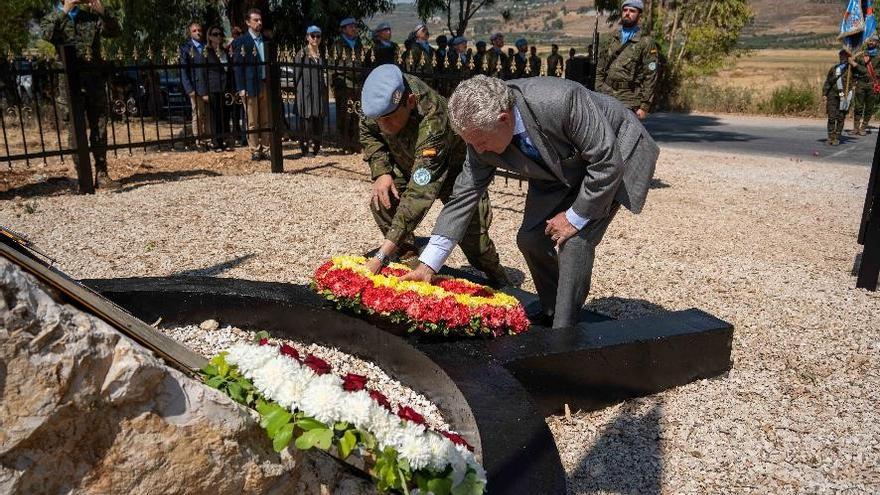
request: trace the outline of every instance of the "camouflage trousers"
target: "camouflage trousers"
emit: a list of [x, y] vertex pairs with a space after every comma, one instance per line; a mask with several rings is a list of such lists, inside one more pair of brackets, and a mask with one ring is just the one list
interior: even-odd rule
[[[510, 284], [499, 258], [495, 245], [489, 235], [489, 230], [492, 219], [492, 212], [488, 194], [486, 192], [479, 202], [478, 210], [473, 216], [459, 245], [471, 266], [485, 273], [492, 286], [501, 287]], [[400, 201], [391, 196], [391, 208], [387, 209], [380, 204], [378, 208], [371, 203], [370, 207], [374, 218], [383, 235], [386, 235], [391, 226]], [[398, 192], [402, 196], [407, 186], [408, 181], [399, 176], [394, 178], [394, 184]], [[409, 233], [401, 242], [401, 247], [408, 245], [415, 246], [413, 233]], [[441, 194], [439, 199], [445, 204], [449, 199], [449, 194]]]
[[[107, 172], [106, 156], [107, 136], [107, 128], [109, 113], [105, 80], [92, 76], [83, 80], [82, 84], [81, 95], [85, 108], [85, 118], [88, 129], [89, 146], [93, 156], [96, 172]], [[67, 123], [68, 133], [68, 146], [73, 149], [75, 145], [75, 139], [72, 119], [70, 114], [69, 95], [65, 77], [60, 75], [57, 93], [58, 109], [62, 119]], [[78, 164], [78, 154], [73, 154], [74, 164]]]
[[334, 88], [334, 92], [336, 109], [336, 125], [340, 141], [341, 147], [354, 151], [360, 150], [359, 131], [359, 114], [357, 111], [357, 104], [360, 100], [360, 96], [357, 89], [348, 87], [344, 84], [337, 83]]
[[826, 106], [826, 110], [828, 118], [827, 128], [829, 141], [838, 140], [843, 131], [844, 123], [847, 115], [847, 111], [840, 110], [840, 99], [837, 95], [827, 97]]
[[877, 104], [877, 97], [874, 93], [871, 84], [859, 85], [855, 86], [852, 106], [853, 120], [853, 126], [854, 130], [866, 129]]

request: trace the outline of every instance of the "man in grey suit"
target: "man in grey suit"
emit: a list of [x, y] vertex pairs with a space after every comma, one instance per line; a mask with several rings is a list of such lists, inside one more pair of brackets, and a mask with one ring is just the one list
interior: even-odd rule
[[530, 180], [523, 221], [517, 236], [517, 244], [524, 256], [536, 286], [543, 310], [542, 315], [533, 315], [533, 322], [558, 328], [576, 325], [589, 290], [595, 250], [621, 204], [635, 214], [642, 210], [660, 149], [632, 112], [613, 98], [590, 91], [581, 85], [565, 79], [543, 77], [505, 81], [484, 76], [476, 76], [459, 84], [449, 101], [450, 121], [468, 145], [465, 165], [455, 184], [452, 195], [441, 212], [428, 245], [420, 257], [420, 265], [403, 278], [427, 281], [440, 269], [457, 242], [461, 239], [482, 195], [489, 185], [497, 167], [526, 176]]

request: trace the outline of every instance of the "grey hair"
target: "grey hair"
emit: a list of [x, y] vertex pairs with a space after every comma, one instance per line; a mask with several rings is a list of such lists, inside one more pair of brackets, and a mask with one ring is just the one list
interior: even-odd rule
[[499, 79], [482, 75], [477, 75], [460, 83], [450, 97], [448, 102], [450, 121], [454, 131], [459, 134], [463, 132], [478, 129], [492, 129], [496, 126], [499, 114], [510, 110], [514, 104], [514, 96], [510, 89]]

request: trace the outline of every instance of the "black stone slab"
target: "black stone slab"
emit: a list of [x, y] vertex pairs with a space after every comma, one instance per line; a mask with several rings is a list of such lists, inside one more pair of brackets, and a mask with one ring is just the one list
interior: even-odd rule
[[564, 473], [552, 435], [529, 394], [486, 350], [486, 341], [472, 339], [448, 342], [414, 337], [401, 339], [361, 320], [315, 304], [321, 301], [302, 286], [205, 277], [179, 277], [96, 280], [82, 282], [145, 321], [155, 321], [161, 317], [164, 325], [197, 323], [210, 318], [244, 328], [264, 329], [275, 336], [317, 342], [375, 362], [401, 382], [424, 394], [435, 403], [451, 426], [471, 440], [487, 471], [490, 493], [564, 494], [566, 490]]
[[594, 410], [629, 398], [651, 394], [696, 380], [721, 375], [730, 369], [733, 326], [696, 308], [630, 320], [613, 320], [554, 330], [542, 329], [515, 336], [494, 339], [487, 344], [488, 352], [503, 364], [531, 394], [544, 415], [559, 413], [567, 403], [572, 409]]

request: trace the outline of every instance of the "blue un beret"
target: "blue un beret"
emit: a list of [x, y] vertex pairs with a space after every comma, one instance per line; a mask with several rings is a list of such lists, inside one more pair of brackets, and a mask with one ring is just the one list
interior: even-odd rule
[[466, 38], [462, 36], [458, 36], [453, 39], [451, 43], [454, 46], [462, 43], [466, 43], [468, 42], [467, 38]]
[[307, 28], [306, 33], [308, 34], [317, 33], [321, 34], [321, 30], [318, 26], [314, 25], [312, 25]]
[[523, 38], [522, 38], [515, 40], [515, 45], [518, 49], [519, 48], [528, 44], [527, 40]]
[[389, 114], [398, 108], [406, 88], [401, 70], [394, 64], [384, 64], [374, 69], [369, 75], [364, 83], [361, 98], [362, 109], [365, 116], [374, 119]]
[[387, 22], [382, 22], [375, 28], [374, 32], [380, 32], [384, 30], [391, 29], [391, 25]]
[[621, 10], [622, 9], [628, 6], [631, 7], [635, 8], [641, 11], [644, 11], [644, 5], [642, 0], [624, 0], [621, 6]]
[[344, 27], [351, 24], [355, 24], [356, 22], [355, 18], [350, 17], [344, 19], [340, 21], [339, 27]]

